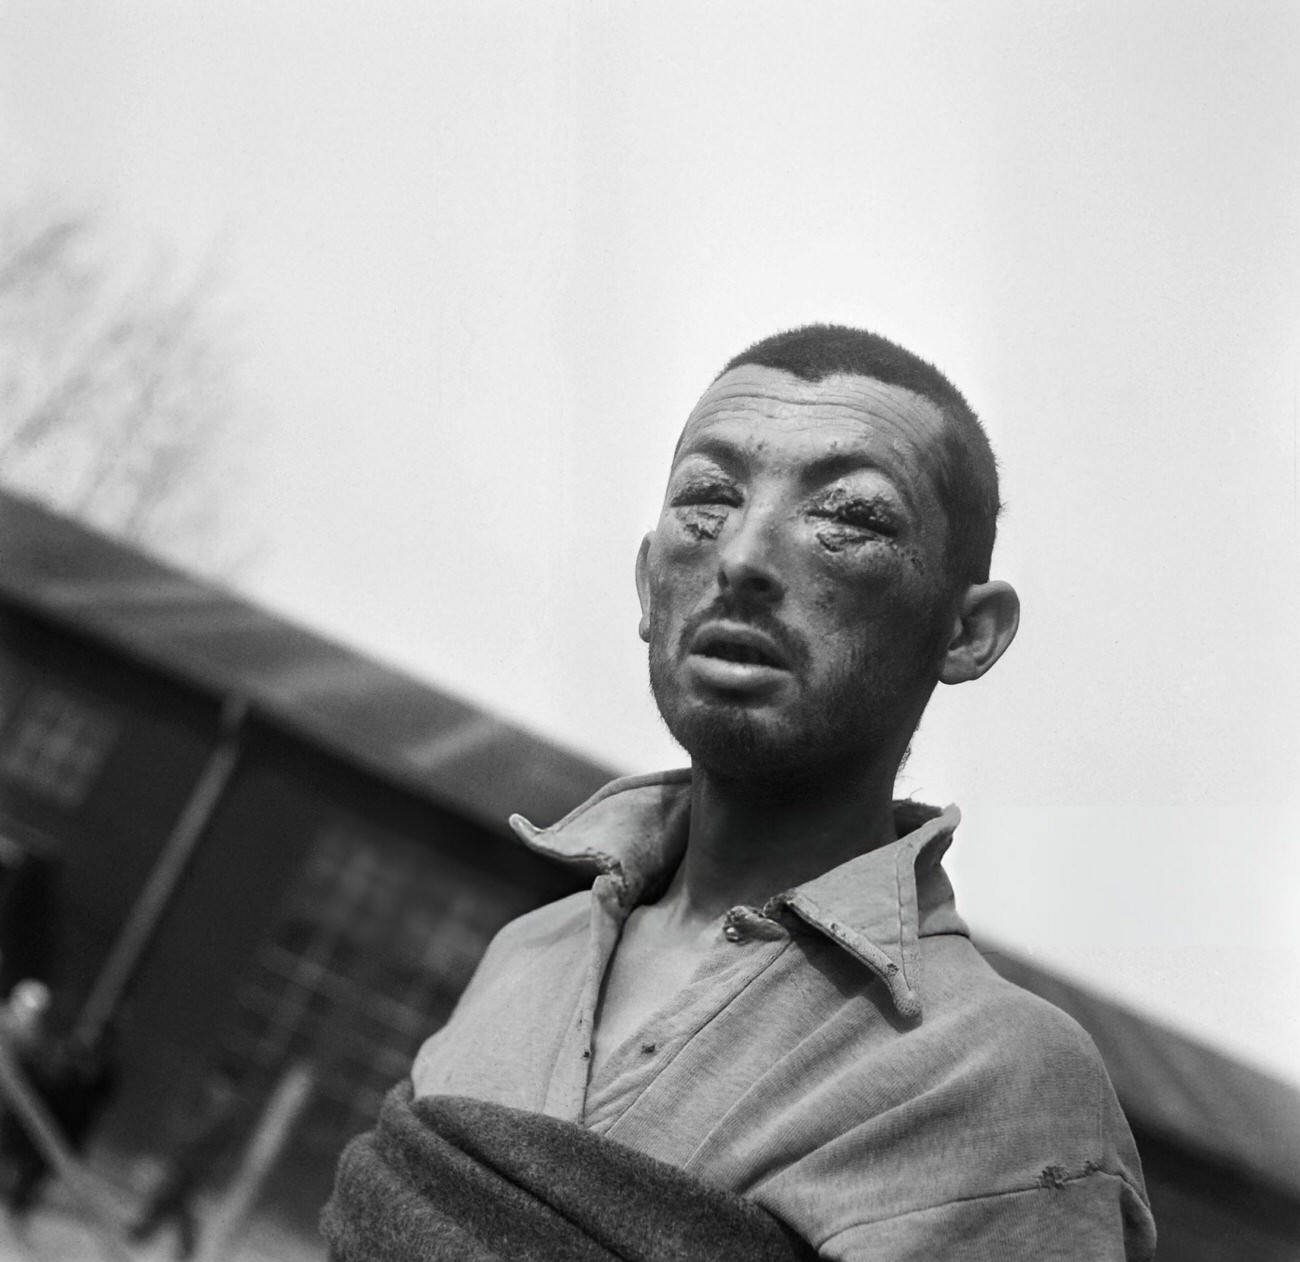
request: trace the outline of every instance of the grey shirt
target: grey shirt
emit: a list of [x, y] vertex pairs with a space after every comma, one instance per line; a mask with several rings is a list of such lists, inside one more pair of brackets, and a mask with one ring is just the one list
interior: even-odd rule
[[662, 886], [684, 849], [689, 809], [689, 771], [617, 780], [549, 830], [511, 820], [523, 840], [538, 850], [597, 868], [594, 887], [513, 921], [495, 938], [450, 1021], [424, 1044], [412, 1072], [416, 1094], [462, 1094], [567, 1119], [756, 1200], [833, 1260], [1146, 1259], [1154, 1252], [1154, 1230], [1133, 1140], [1095, 1048], [1083, 1030], [1061, 1011], [997, 976], [972, 945], [939, 860], [951, 841], [960, 813], [897, 803], [898, 839], [756, 907], [729, 911], [708, 957], [675, 1001], [610, 1056], [598, 1075], [589, 1074], [596, 1001], [624, 919], [646, 891]]

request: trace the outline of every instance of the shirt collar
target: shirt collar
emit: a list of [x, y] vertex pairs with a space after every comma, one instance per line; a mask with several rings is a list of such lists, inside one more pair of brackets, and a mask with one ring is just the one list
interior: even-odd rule
[[[950, 843], [961, 814], [954, 805], [942, 810], [909, 800], [894, 803], [898, 840], [854, 858], [800, 886], [778, 893], [760, 910], [773, 919], [784, 908], [829, 938], [883, 979], [900, 1016], [914, 1020], [921, 1015], [919, 938], [942, 933], [969, 933], [955, 908], [952, 888], [939, 862]], [[630, 909], [647, 889], [675, 868], [685, 848], [688, 829], [691, 771], [682, 770], [616, 779], [549, 828], [539, 829], [518, 814], [510, 817], [511, 828], [530, 848], [562, 861], [592, 866], [610, 878], [622, 907]]]

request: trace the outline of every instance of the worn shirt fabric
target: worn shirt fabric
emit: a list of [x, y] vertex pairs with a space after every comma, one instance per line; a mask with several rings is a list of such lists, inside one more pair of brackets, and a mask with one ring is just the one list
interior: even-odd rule
[[548, 830], [513, 817], [514, 830], [531, 848], [597, 870], [593, 888], [522, 916], [497, 935], [449, 1022], [424, 1044], [411, 1071], [416, 1095], [465, 1095], [569, 1120], [762, 1204], [831, 1260], [1145, 1259], [1154, 1252], [1154, 1232], [1135, 1146], [1095, 1047], [1072, 1018], [996, 974], [971, 943], [940, 861], [959, 819], [958, 810], [896, 804], [897, 839], [753, 908], [732, 908], [707, 956], [677, 999], [589, 1074], [599, 991], [626, 916], [644, 895], [662, 889], [684, 850], [689, 819], [689, 771], [617, 780]]

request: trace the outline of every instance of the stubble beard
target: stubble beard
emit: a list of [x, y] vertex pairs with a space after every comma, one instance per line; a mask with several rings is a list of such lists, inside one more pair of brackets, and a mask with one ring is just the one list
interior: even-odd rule
[[907, 698], [916, 696], [916, 672], [923, 656], [927, 675], [930, 664], [928, 647], [915, 655], [916, 661], [882, 664], [866, 645], [859, 645], [848, 662], [811, 697], [806, 697], [784, 714], [774, 713], [766, 707], [717, 699], [707, 702], [686, 696], [677, 678], [678, 664], [663, 643], [665, 636], [652, 634], [649, 664], [651, 690], [666, 727], [691, 757], [693, 765], [721, 782], [731, 784], [764, 798], [787, 798], [815, 793], [820, 784], [835, 782], [882, 759], [901, 759], [915, 723]]

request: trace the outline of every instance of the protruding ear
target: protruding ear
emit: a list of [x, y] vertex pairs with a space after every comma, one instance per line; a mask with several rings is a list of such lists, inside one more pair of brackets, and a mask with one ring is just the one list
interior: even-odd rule
[[646, 533], [641, 543], [636, 560], [635, 575], [636, 584], [641, 610], [638, 632], [641, 639], [648, 643], [650, 636], [651, 593], [649, 573], [649, 553], [654, 537], [654, 531]]
[[979, 678], [995, 664], [1013, 640], [1019, 624], [1019, 597], [1010, 583], [995, 580], [970, 586], [963, 597], [938, 677], [945, 684], [955, 684]]

